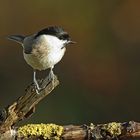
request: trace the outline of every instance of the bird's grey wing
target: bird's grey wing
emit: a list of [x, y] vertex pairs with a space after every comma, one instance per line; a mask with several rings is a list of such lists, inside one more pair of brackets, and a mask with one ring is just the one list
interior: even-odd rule
[[29, 35], [31, 36], [26, 36], [25, 40], [24, 38], [23, 47], [24, 53], [29, 54], [31, 54], [33, 49], [33, 46], [35, 46], [35, 41], [37, 40], [34, 39], [34, 35]]
[[14, 41], [18, 43], [23, 44], [23, 42], [25, 38], [25, 36], [19, 35], [11, 35], [7, 37], [8, 39]]
[[32, 45], [25, 45], [24, 43], [24, 53], [27, 54], [31, 54], [32, 52]]

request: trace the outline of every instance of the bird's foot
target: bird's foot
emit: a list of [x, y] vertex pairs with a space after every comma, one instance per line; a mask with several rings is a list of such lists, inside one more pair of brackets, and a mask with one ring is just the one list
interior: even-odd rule
[[[35, 77], [36, 72], [34, 72], [33, 83], [34, 81], [34, 87], [36, 88], [34, 88], [37, 94], [40, 94], [41, 91], [45, 89], [48, 85], [49, 83], [53, 83], [52, 84], [51, 88], [54, 89], [54, 80], [55, 76], [52, 69], [51, 69], [49, 74], [43, 81], [44, 84], [42, 85], [41, 83], [43, 82], [39, 82], [39, 84], [37, 79], [36, 81], [36, 75]], [[40, 87], [40, 85], [41, 85], [41, 86]]]
[[40, 94], [41, 89], [38, 84], [34, 83], [34, 89], [37, 94]]
[[[47, 83], [43, 85], [41, 84], [43, 84], [45, 79], [43, 81], [43, 79], [38, 82], [40, 83], [35, 83], [34, 81], [34, 89], [37, 94], [41, 94], [39, 93], [46, 88], [50, 82], [46, 81], [45, 83]], [[43, 86], [38, 86], [41, 85]]]
[[42, 86], [39, 85], [42, 85], [43, 79], [41, 80], [34, 80], [33, 85], [34, 85], [34, 89], [37, 94], [41, 94], [39, 93], [47, 87], [45, 86], [46, 87]]

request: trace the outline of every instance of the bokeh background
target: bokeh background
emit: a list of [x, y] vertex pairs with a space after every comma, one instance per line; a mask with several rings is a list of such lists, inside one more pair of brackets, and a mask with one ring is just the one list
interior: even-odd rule
[[[32, 68], [25, 63], [22, 54], [22, 47], [14, 42], [7, 40], [6, 36], [13, 34], [20, 34], [29, 35], [46, 27], [52, 25], [58, 25], [63, 27], [71, 36], [73, 40], [78, 44], [67, 47], [67, 51], [62, 61], [55, 66], [55, 71], [61, 83], [53, 92], [37, 105], [35, 114], [23, 123], [51, 123], [49, 122], [60, 124], [76, 124], [103, 123], [114, 121], [119, 121], [121, 122], [131, 120], [140, 121], [140, 50], [140, 0], [58, 0], [26, 0], [22, 1], [16, 0], [3, 0], [0, 5], [0, 108], [4, 107], [12, 103], [17, 98], [25, 93], [25, 88], [32, 80]], [[38, 77], [43, 77], [42, 72], [39, 72]]]

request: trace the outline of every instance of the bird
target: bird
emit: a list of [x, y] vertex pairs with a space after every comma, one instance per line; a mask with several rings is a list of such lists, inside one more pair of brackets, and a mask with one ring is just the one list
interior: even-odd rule
[[23, 55], [26, 62], [29, 65], [33, 68], [33, 82], [35, 85], [37, 94], [39, 94], [39, 93], [43, 88], [40, 87], [37, 80], [36, 75], [37, 70], [41, 71], [43, 70], [50, 69], [49, 76], [48, 74], [49, 79], [53, 81], [54, 79], [54, 74], [53, 69], [56, 64], [61, 60], [64, 55], [66, 51], [66, 46], [69, 44], [74, 44], [77, 42], [72, 41], [71, 38], [68, 33], [62, 27], [58, 26], [50, 26], [48, 27], [43, 29], [31, 35], [23, 36], [25, 35], [10, 35], [7, 37], [8, 39], [16, 42], [22, 45], [23, 51]]

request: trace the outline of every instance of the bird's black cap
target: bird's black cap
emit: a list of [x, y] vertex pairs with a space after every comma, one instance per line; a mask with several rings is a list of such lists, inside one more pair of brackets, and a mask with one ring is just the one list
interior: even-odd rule
[[52, 35], [57, 37], [62, 40], [70, 40], [70, 37], [68, 33], [64, 31], [62, 27], [56, 26], [51, 26], [49, 27], [44, 29], [40, 31], [36, 34], [35, 38], [39, 37], [41, 35]]

